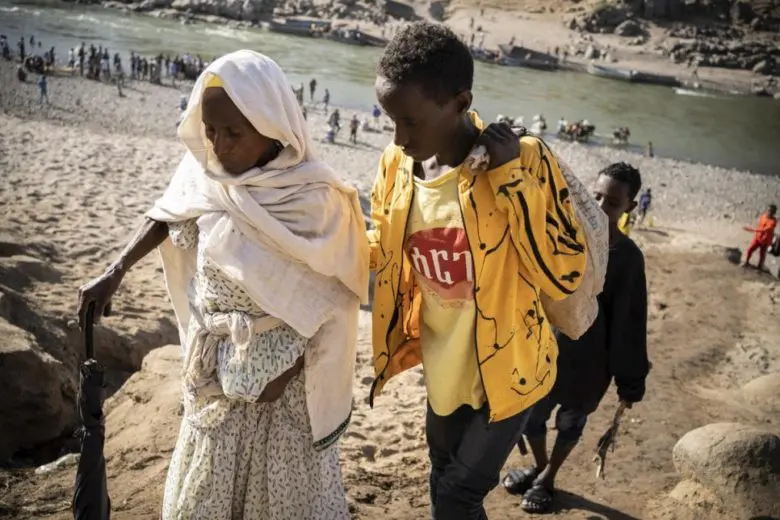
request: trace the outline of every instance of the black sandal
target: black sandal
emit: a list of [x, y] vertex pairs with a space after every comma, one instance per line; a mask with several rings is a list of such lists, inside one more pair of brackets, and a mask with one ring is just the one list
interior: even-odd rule
[[548, 489], [543, 484], [536, 483], [531, 486], [523, 496], [521, 507], [525, 512], [538, 514], [542, 514], [550, 512], [553, 500], [554, 490]]
[[532, 487], [539, 473], [536, 468], [529, 467], [524, 469], [516, 470], [512, 470], [507, 473], [502, 482], [502, 485], [508, 493], [515, 495], [522, 495]]

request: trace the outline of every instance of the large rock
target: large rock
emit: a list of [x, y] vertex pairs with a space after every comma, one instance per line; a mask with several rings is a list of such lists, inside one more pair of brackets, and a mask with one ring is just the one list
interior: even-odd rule
[[627, 20], [622, 23], [616, 27], [614, 33], [619, 36], [630, 37], [642, 36], [646, 34], [646, 32], [638, 22], [633, 20]]
[[237, 20], [242, 19], [243, 11], [243, 0], [174, 0], [171, 5], [172, 8], [182, 11], [189, 11], [194, 14], [207, 15], [214, 15]]
[[[106, 439], [104, 450], [107, 463], [108, 487], [112, 503], [112, 517], [119, 519], [159, 519], [166, 473], [177, 438], [182, 412], [180, 385], [181, 358], [179, 345], [168, 345], [154, 350], [145, 357], [141, 368], [104, 404]], [[27, 520], [42, 518], [66, 518], [65, 512], [72, 498], [75, 468], [55, 463], [51, 471], [44, 473], [27, 472], [23, 479], [14, 478], [10, 492], [4, 494], [0, 507], [0, 518]]]
[[64, 433], [75, 419], [74, 404], [75, 389], [73, 381], [65, 377], [63, 364], [39, 347], [33, 335], [11, 324], [5, 318], [0, 318], [0, 336], [3, 340], [0, 344], [0, 426], [0, 463], [7, 460], [18, 451], [32, 448]]
[[733, 423], [715, 423], [693, 430], [682, 437], [673, 449], [673, 459], [676, 469], [684, 478], [695, 482], [710, 491], [719, 502], [718, 506], [733, 512], [736, 518], [780, 514], [780, 439], [777, 435], [747, 426]]
[[574, 26], [593, 33], [614, 32], [615, 28], [622, 24], [632, 16], [627, 8], [619, 6], [603, 4], [586, 14], [579, 20], [574, 22]]
[[276, 7], [277, 3], [275, 0], [244, 0], [242, 7], [242, 18], [247, 21], [256, 22], [265, 16], [273, 13], [273, 9]]
[[742, 393], [747, 402], [766, 412], [773, 413], [780, 413], [780, 372], [768, 374], [755, 379], [743, 386]]

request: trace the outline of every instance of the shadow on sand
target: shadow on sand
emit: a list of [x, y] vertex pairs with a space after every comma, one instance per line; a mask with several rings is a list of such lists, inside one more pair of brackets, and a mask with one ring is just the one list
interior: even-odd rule
[[586, 514], [582, 517], [587, 520], [639, 520], [639, 518], [622, 512], [605, 505], [595, 502], [576, 494], [562, 490], [557, 490], [552, 512], [556, 513], [571, 510], [580, 510]]

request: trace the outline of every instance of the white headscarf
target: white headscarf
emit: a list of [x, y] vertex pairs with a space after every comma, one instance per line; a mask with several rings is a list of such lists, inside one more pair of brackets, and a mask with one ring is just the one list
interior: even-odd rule
[[[317, 158], [303, 115], [283, 72], [272, 59], [252, 51], [244, 50], [225, 55], [208, 66], [196, 83], [177, 132], [188, 149], [164, 195], [146, 215], [152, 219], [169, 223], [197, 218], [201, 233], [205, 235], [204, 254], [240, 285], [264, 311], [290, 325], [301, 334], [312, 339], [305, 358], [307, 400], [315, 442], [328, 438], [350, 413], [359, 303], [367, 301], [369, 254], [363, 218], [356, 189], [344, 184], [332, 169]], [[211, 76], [217, 76], [230, 99], [261, 135], [280, 141], [284, 148], [277, 158], [261, 168], [253, 168], [235, 177], [223, 171], [205, 134], [201, 108], [203, 93]], [[187, 289], [195, 273], [195, 252], [179, 250], [166, 241], [160, 248], [170, 296], [177, 315], [183, 345], [190, 317]]]

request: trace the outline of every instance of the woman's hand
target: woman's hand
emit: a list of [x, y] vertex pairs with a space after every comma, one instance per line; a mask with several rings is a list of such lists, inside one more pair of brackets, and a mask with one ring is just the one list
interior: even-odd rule
[[98, 323], [100, 316], [108, 316], [110, 313], [110, 308], [111, 298], [119, 287], [124, 276], [122, 269], [111, 267], [104, 274], [84, 285], [79, 290], [79, 299], [78, 308], [79, 326], [81, 330], [84, 330], [87, 319], [87, 314], [90, 304], [94, 304], [94, 309], [93, 320]]
[[275, 401], [281, 397], [289, 381], [299, 374], [304, 364], [304, 356], [301, 356], [291, 368], [286, 371], [281, 375], [267, 384], [259, 399], [260, 402], [271, 402]]
[[126, 272], [136, 263], [154, 249], [158, 247], [168, 236], [168, 227], [167, 223], [155, 221], [147, 218], [136, 231], [133, 237], [121, 254], [118, 260], [108, 268], [104, 274], [83, 286], [79, 290], [78, 314], [80, 330], [84, 329], [90, 304], [94, 304], [94, 320], [97, 322], [101, 316], [108, 316], [110, 312], [110, 304], [111, 298], [118, 288]]

